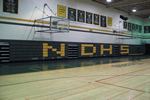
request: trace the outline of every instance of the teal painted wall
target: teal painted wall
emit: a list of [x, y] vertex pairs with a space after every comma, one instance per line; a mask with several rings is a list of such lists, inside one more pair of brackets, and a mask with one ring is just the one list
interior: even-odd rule
[[[142, 27], [144, 23], [142, 19], [141, 21], [140, 17], [139, 20], [133, 19], [129, 19], [128, 22], [139, 25], [142, 25]], [[135, 31], [131, 32], [128, 33], [131, 34], [135, 37], [142, 37], [142, 36], [144, 32], [143, 28], [142, 31], [142, 32]]]
[[[144, 43], [150, 43], [150, 33], [144, 33], [144, 31], [142, 37], [143, 35], [143, 39]], [[145, 20], [143, 26], [150, 26], [150, 19], [146, 19], [148, 20]]]
[[142, 28], [142, 32], [140, 33], [137, 31], [132, 32], [128, 32], [128, 33], [133, 35], [133, 37], [137, 37], [141, 38], [142, 43], [150, 43], [150, 33], [144, 33], [144, 26], [146, 26], [150, 26], [150, 19], [147, 19], [143, 21], [134, 19], [129, 19], [128, 22], [136, 24], [141, 25], [143, 26]]

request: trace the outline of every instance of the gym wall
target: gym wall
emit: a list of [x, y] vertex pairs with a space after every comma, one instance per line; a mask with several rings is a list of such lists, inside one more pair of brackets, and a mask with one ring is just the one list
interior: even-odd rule
[[139, 55], [143, 55], [145, 53], [145, 49], [144, 45], [137, 45], [119, 44], [114, 44], [94, 43], [90, 43], [72, 42], [59, 42], [39, 41], [35, 41], [17, 40], [0, 40], [0, 62], [7, 62], [26, 61], [38, 61], [56, 59], [67, 59], [92, 57], [119, 56]]
[[[24, 20], [1, 19], [1, 21], [13, 22], [29, 24], [33, 24], [34, 23], [29, 20], [34, 20], [42, 17], [42, 10], [45, 3], [47, 3], [56, 14], [57, 12], [57, 5], [59, 4], [63, 5], [67, 7], [72, 7], [81, 10], [91, 12], [96, 14], [103, 15], [108, 17], [112, 17], [113, 21], [112, 26], [102, 27], [98, 25], [91, 24], [79, 22], [71, 21], [71, 25], [78, 26], [82, 28], [76, 28], [81, 30], [83, 31], [70, 31], [70, 33], [63, 33], [53, 34], [51, 40], [49, 34], [36, 34], [35, 36], [35, 40], [57, 41], [76, 42], [81, 42], [106, 43], [112, 43], [131, 44], [139, 44], [141, 43], [140, 39], [127, 39], [121, 40], [118, 38], [129, 38], [125, 36], [119, 36], [113, 33], [112, 33], [113, 29], [118, 30], [124, 30], [123, 27], [123, 22], [119, 17], [120, 15], [124, 15], [129, 17], [130, 20], [136, 24], [142, 24], [143, 21], [140, 18], [132, 16], [128, 16], [128, 14], [125, 13], [114, 9], [107, 8], [104, 6], [91, 1], [92, 0], [19, 0], [18, 7], [18, 13], [14, 14], [3, 12], [3, 0], [1, 0], [0, 3], [0, 16], [5, 17], [18, 18], [25, 19], [29, 19], [28, 21]], [[1, 33], [0, 31], [1, 39], [13, 39], [26, 40], [28, 36], [29, 33], [31, 33], [29, 40], [32, 40], [34, 30], [32, 30], [32, 27], [23, 26], [17, 25], [0, 24]], [[98, 33], [96, 33], [90, 32], [90, 29], [86, 29], [82, 27], [104, 30], [106, 30], [106, 31], [102, 31]], [[47, 8], [45, 12], [49, 15], [53, 15]], [[109, 35], [109, 33], [110, 33], [114, 35]], [[121, 21], [121, 24], [118, 23]], [[28, 5], [28, 7], [25, 6]], [[112, 32], [106, 32], [108, 31]], [[82, 32], [85, 31], [87, 32]]]

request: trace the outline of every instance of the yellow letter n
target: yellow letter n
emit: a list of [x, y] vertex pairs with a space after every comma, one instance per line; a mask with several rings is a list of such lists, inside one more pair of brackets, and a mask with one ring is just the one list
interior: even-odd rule
[[65, 44], [63, 43], [60, 44], [60, 52], [58, 49], [54, 48], [52, 47], [54, 46], [48, 45], [48, 43], [43, 43], [43, 57], [48, 57], [48, 53], [50, 49], [52, 52], [56, 52], [57, 55], [58, 53], [61, 57], [65, 56]]

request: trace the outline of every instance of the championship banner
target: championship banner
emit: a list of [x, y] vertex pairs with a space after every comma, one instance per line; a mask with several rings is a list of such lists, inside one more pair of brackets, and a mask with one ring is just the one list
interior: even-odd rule
[[108, 23], [108, 26], [112, 26], [112, 21], [113, 21], [112, 17], [108, 17], [108, 21], [107, 19]]
[[150, 26], [144, 26], [144, 33], [150, 33]]
[[92, 24], [92, 23], [93, 15], [92, 17], [93, 14], [89, 12], [86, 12], [86, 23], [91, 24]]
[[76, 9], [72, 8], [68, 8], [68, 19], [72, 21], [76, 21]]
[[123, 27], [125, 29], [129, 28], [128, 27], [128, 23], [125, 21], [124, 20]]
[[[142, 25], [139, 25], [139, 33], [143, 32], [142, 31]], [[150, 30], [149, 29], [149, 31], [150, 31]]]
[[136, 31], [138, 32], [139, 31], [139, 27], [136, 23]]
[[79, 10], [78, 11], [78, 21], [81, 22], [85, 22], [85, 11]]
[[57, 16], [61, 17], [66, 18], [66, 6], [61, 5], [57, 5]]
[[101, 16], [101, 27], [107, 27], [106, 22], [106, 16]]
[[94, 22], [92, 22], [96, 25], [99, 25], [100, 19], [98, 14], [94, 14]]
[[128, 31], [131, 31], [132, 29], [131, 23], [128, 23]]
[[18, 0], [3, 0], [3, 12], [14, 13], [16, 13], [17, 15], [18, 11]]
[[132, 24], [132, 31], [135, 31], [136, 27], [135, 29], [135, 24]]

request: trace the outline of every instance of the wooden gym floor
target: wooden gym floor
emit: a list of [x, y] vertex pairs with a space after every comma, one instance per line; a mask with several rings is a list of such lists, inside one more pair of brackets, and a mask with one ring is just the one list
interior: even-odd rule
[[150, 100], [150, 59], [140, 59], [142, 60], [129, 61], [115, 62], [117, 63], [101, 64], [93, 65], [86, 67], [81, 67], [71, 68], [67, 69], [53, 70], [38, 72], [34, 72], [18, 74], [8, 75], [1, 75], [0, 78], [0, 100]]

